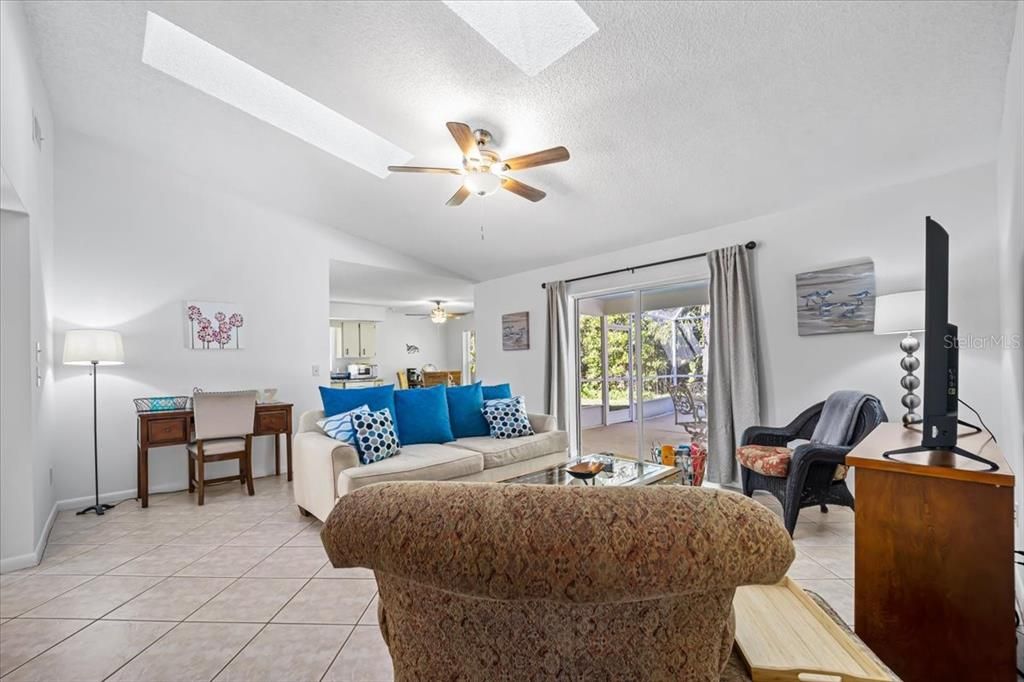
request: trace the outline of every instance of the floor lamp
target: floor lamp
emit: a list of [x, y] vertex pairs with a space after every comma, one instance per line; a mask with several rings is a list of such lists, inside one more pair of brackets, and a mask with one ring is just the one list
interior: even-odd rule
[[63, 353], [63, 365], [91, 366], [93, 382], [93, 428], [95, 504], [79, 511], [78, 515], [94, 512], [101, 515], [113, 505], [101, 504], [99, 500], [98, 469], [97, 379], [97, 370], [99, 365], [120, 365], [124, 363], [124, 350], [121, 336], [117, 331], [84, 329], [67, 331]]

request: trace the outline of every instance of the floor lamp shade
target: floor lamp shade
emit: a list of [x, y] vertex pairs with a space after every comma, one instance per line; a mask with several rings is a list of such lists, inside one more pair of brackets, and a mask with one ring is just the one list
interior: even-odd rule
[[124, 351], [122, 339], [119, 332], [106, 330], [79, 329], [66, 332], [63, 354], [63, 365], [119, 365], [124, 363]]

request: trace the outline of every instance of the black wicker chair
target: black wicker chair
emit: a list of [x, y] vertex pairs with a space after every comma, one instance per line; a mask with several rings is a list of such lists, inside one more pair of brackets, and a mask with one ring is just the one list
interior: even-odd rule
[[[800, 445], [793, 450], [787, 477], [765, 475], [741, 465], [741, 480], [744, 494], [752, 497], [754, 490], [766, 490], [776, 497], [783, 506], [785, 526], [790, 535], [794, 533], [800, 509], [811, 506], [820, 505], [823, 512], [827, 512], [827, 504], [834, 504], [854, 508], [854, 499], [844, 479], [835, 479], [836, 468], [845, 462], [845, 455], [880, 423], [888, 420], [880, 401], [871, 395], [859, 412], [851, 440], [847, 445], [835, 446], [809, 442]], [[787, 447], [790, 442], [800, 439], [809, 440], [820, 418], [824, 402], [819, 402], [803, 412], [787, 426], [781, 428], [756, 426], [745, 429], [741, 445], [758, 445]]]

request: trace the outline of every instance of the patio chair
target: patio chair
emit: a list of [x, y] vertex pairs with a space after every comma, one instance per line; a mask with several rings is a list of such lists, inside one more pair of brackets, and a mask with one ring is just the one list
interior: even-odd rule
[[834, 504], [854, 508], [854, 498], [845, 482], [847, 471], [845, 460], [846, 454], [880, 423], [888, 420], [880, 400], [870, 395], [861, 406], [849, 442], [839, 445], [808, 442], [791, 449], [788, 444], [796, 440], [810, 440], [821, 415], [825, 402], [820, 402], [808, 408], [789, 424], [781, 428], [758, 426], [749, 427], [744, 433], [737, 455], [741, 465], [741, 480], [744, 494], [751, 497], [754, 490], [764, 490], [776, 497], [783, 506], [785, 526], [790, 535], [794, 533], [800, 509], [819, 504], [823, 513], [828, 511], [827, 504]]
[[[669, 391], [675, 410], [675, 424], [683, 427], [694, 441], [706, 442], [707, 426], [707, 404], [706, 383], [701, 381], [691, 381], [670, 386]], [[680, 415], [690, 417], [680, 422]]]

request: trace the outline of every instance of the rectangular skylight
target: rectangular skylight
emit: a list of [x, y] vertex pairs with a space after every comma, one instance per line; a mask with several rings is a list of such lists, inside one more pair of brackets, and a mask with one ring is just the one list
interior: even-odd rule
[[142, 61], [166, 74], [358, 167], [382, 178], [389, 176], [386, 166], [406, 164], [413, 155], [295, 89], [216, 47], [152, 12], [147, 12], [146, 27]]
[[528, 75], [535, 76], [597, 32], [598, 28], [577, 2], [570, 0], [444, 0], [444, 4]]

